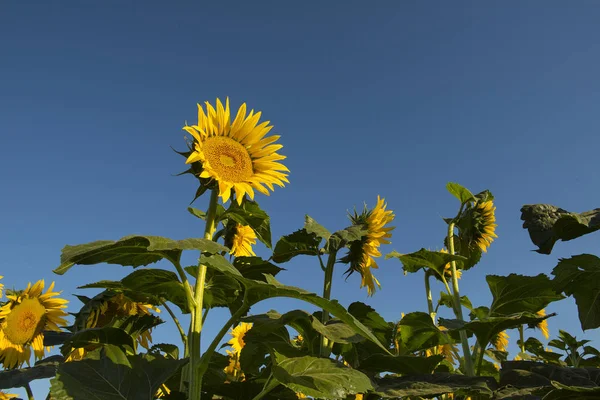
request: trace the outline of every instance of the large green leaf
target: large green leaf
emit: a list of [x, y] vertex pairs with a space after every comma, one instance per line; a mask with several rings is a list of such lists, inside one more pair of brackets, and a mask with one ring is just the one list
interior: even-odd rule
[[106, 355], [114, 364], [123, 364], [128, 365], [128, 361], [127, 354], [133, 354], [135, 346], [133, 337], [124, 330], [116, 327], [108, 326], [100, 328], [91, 328], [76, 332], [61, 346], [61, 351], [65, 357], [75, 348], [95, 347], [100, 346], [104, 349]]
[[[400, 334], [399, 340], [400, 350], [403, 354], [415, 352], [413, 351], [428, 349], [443, 344], [452, 343], [451, 339], [445, 334], [434, 324], [430, 315], [423, 312], [414, 312], [405, 315], [400, 321], [398, 327]], [[440, 322], [441, 325], [445, 325]]]
[[471, 192], [460, 184], [452, 182], [448, 182], [445, 188], [463, 204], [469, 201], [475, 200], [475, 198]]
[[51, 378], [55, 375], [57, 366], [63, 361], [63, 356], [52, 356], [39, 361], [32, 367], [0, 371], [0, 389], [6, 389], [19, 387], [23, 387], [28, 383], [34, 380]]
[[149, 303], [160, 306], [162, 298], [178, 306], [183, 313], [189, 313], [185, 291], [183, 286], [174, 272], [166, 270], [153, 268], [147, 268], [134, 271], [120, 281], [101, 281], [81, 286], [78, 288], [104, 288], [124, 292], [126, 295], [134, 300]]
[[600, 258], [594, 255], [588, 254], [580, 254], [567, 259], [561, 259], [557, 266], [553, 269], [552, 274], [555, 276], [554, 281], [557, 290], [575, 298], [577, 304], [581, 326], [583, 330], [596, 328], [600, 327]]
[[533, 387], [545, 388], [558, 387], [556, 383], [576, 387], [598, 388], [598, 369], [571, 368], [531, 361], [507, 361], [502, 364], [501, 376], [500, 383], [502, 386], [509, 385], [520, 388]]
[[219, 220], [228, 219], [232, 220], [242, 225], [251, 227], [254, 231], [258, 239], [265, 244], [268, 248], [272, 248], [270, 219], [267, 213], [260, 208], [257, 202], [256, 202], [245, 199], [240, 207], [236, 202], [232, 202], [229, 208], [220, 216]]
[[378, 340], [380, 342], [387, 345], [391, 345], [394, 334], [395, 324], [387, 321], [373, 308], [361, 302], [353, 302], [348, 308], [348, 312], [363, 324], [371, 330]]
[[535, 313], [544, 308], [551, 302], [560, 300], [564, 298], [561, 294], [556, 292], [552, 281], [544, 274], [540, 274], [536, 276], [526, 276], [515, 274], [511, 274], [507, 276], [488, 275], [486, 278], [488, 285], [493, 296], [493, 300], [490, 309], [491, 316], [508, 315], [523, 312], [528, 312]]
[[275, 246], [275, 248], [272, 256], [272, 260], [277, 263], [281, 263], [286, 262], [299, 255], [306, 255], [315, 256], [319, 254], [319, 247], [321, 240], [315, 233], [310, 233], [305, 229], [301, 229], [291, 234], [281, 237]]
[[191, 238], [178, 241], [158, 236], [147, 236], [133, 235], [124, 237], [116, 241], [97, 241], [85, 244], [73, 246], [68, 245], [63, 248], [61, 256], [61, 264], [53, 272], [62, 275], [74, 265], [89, 265], [105, 263], [136, 267], [143, 266], [159, 261], [164, 258], [178, 261], [183, 250], [199, 250], [210, 253], [216, 253], [228, 250], [224, 246], [209, 240], [198, 238]]
[[331, 235], [328, 241], [327, 246], [327, 250], [331, 253], [339, 250], [343, 248], [352, 242], [361, 241], [368, 231], [364, 226], [360, 226], [354, 225], [338, 231]]
[[370, 379], [360, 371], [346, 367], [329, 359], [306, 356], [294, 358], [285, 358], [273, 366], [272, 372], [275, 379], [282, 384], [296, 392], [300, 392], [310, 397], [332, 399], [344, 399], [347, 395], [367, 392], [373, 388]]
[[545, 350], [543, 345], [537, 338], [529, 337], [524, 343], [525, 350], [533, 354], [540, 359], [552, 364], [561, 364], [560, 358], [562, 358], [562, 354], [552, 352]]
[[247, 292], [246, 297], [250, 305], [255, 304], [266, 299], [278, 297], [285, 297], [299, 299], [316, 306], [327, 311], [349, 326], [357, 333], [376, 344], [386, 352], [388, 352], [387, 348], [379, 342], [376, 336], [365, 326], [354, 317], [342, 306], [335, 300], [328, 300], [300, 288], [284, 285], [279, 282], [273, 277], [269, 275], [265, 275], [266, 282], [259, 281], [246, 278], [222, 256], [216, 254], [207, 257], [203, 256], [200, 261], [208, 266], [232, 277], [240, 282], [245, 288]]
[[543, 317], [527, 312], [523, 312], [505, 316], [494, 317], [490, 317], [479, 320], [475, 320], [468, 322], [455, 319], [448, 319], [440, 318], [439, 324], [451, 330], [466, 330], [474, 333], [480, 345], [485, 348], [491, 339], [506, 329], [515, 328], [526, 324], [533, 325], [537, 325], [544, 320], [557, 314], [549, 314]]
[[413, 273], [418, 271], [423, 268], [433, 269], [438, 275], [442, 275], [444, 271], [445, 266], [453, 260], [458, 261], [466, 260], [465, 257], [458, 255], [451, 255], [447, 253], [432, 251], [423, 248], [416, 252], [408, 254], [401, 254], [395, 251], [390, 253], [385, 256], [386, 259], [394, 257], [399, 259], [403, 265], [403, 270], [406, 272]]
[[406, 396], [419, 396], [428, 398], [441, 395], [447, 393], [457, 393], [475, 395], [482, 395], [492, 397], [493, 391], [498, 387], [496, 381], [490, 377], [471, 377], [462, 375], [447, 373], [436, 373], [425, 375], [414, 375], [402, 377], [388, 377], [378, 380], [376, 387], [376, 394], [384, 398], [403, 398]]
[[305, 215], [305, 220], [304, 229], [310, 234], [314, 234], [318, 237], [327, 241], [330, 239], [331, 233], [324, 227], [316, 222], [314, 219], [307, 215]]
[[244, 277], [256, 280], [264, 280], [264, 274], [268, 274], [274, 276], [284, 269], [273, 264], [259, 257], [234, 257], [233, 265]]
[[114, 364], [111, 360], [104, 358], [97, 360], [86, 359], [76, 362], [61, 364], [58, 368], [55, 378], [51, 380], [51, 395], [57, 400], [65, 400], [69, 399], [80, 400], [94, 399], [99, 400], [113, 400], [117, 399], [136, 400], [148, 400], [153, 398], [160, 385], [185, 364], [188, 360], [175, 360], [155, 355], [138, 356], [127, 356], [132, 368], [119, 364]]
[[552, 384], [556, 389], [551, 391], [544, 397], [544, 400], [596, 400], [600, 398], [600, 386], [586, 387], [567, 385], [553, 381]]
[[524, 221], [523, 227], [528, 230], [531, 240], [538, 248], [537, 252], [543, 254], [550, 254], [555, 243], [559, 240], [568, 241], [600, 229], [600, 208], [581, 213], [575, 213], [547, 204], [535, 204], [533, 205], [524, 205], [521, 209], [522, 214], [520, 219]]
[[360, 370], [371, 373], [379, 373], [386, 372], [400, 374], [424, 374], [431, 373], [444, 358], [442, 355], [436, 355], [429, 357], [418, 357], [411, 355], [392, 356], [383, 354], [374, 354], [360, 362]]

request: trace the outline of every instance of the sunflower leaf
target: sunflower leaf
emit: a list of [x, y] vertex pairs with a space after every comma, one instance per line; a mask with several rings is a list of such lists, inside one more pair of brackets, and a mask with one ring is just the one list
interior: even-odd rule
[[392, 252], [386, 255], [386, 259], [394, 257], [399, 259], [403, 265], [403, 269], [405, 272], [414, 273], [423, 268], [428, 268], [434, 270], [440, 277], [444, 272], [445, 266], [452, 261], [463, 261], [467, 259], [459, 255], [451, 255], [447, 253], [435, 251], [431, 251], [423, 248], [418, 251], [408, 254], [401, 254], [395, 251]]
[[203, 211], [193, 207], [189, 206], [187, 209], [188, 212], [198, 218], [204, 220], [206, 220], [206, 216], [207, 216], [206, 212]]
[[360, 369], [373, 374], [385, 372], [400, 374], [427, 374], [432, 372], [440, 362], [444, 359], [444, 355], [436, 355], [429, 357], [419, 357], [412, 355], [391, 356], [382, 354], [374, 354], [360, 362]]
[[318, 237], [327, 241], [330, 239], [331, 233], [324, 227], [316, 222], [314, 219], [307, 215], [305, 215], [305, 222], [304, 229], [310, 234], [314, 234]]
[[475, 396], [480, 395], [491, 397], [494, 391], [498, 386], [494, 378], [488, 377], [471, 377], [462, 375], [447, 373], [435, 373], [424, 375], [412, 375], [400, 377], [387, 377], [377, 380], [376, 390], [376, 394], [384, 398], [402, 398], [410, 396], [417, 396], [429, 398], [442, 395], [446, 393], [450, 393]]
[[549, 303], [560, 300], [564, 298], [561, 294], [556, 292], [553, 286], [553, 282], [544, 274], [540, 274], [536, 276], [526, 276], [515, 274], [511, 274], [507, 276], [487, 275], [486, 280], [493, 296], [493, 300], [490, 309], [490, 315], [493, 316], [514, 314], [520, 312], [528, 312], [535, 313], [546, 307]]
[[[430, 315], [423, 312], [412, 312], [404, 316], [400, 321], [398, 325], [400, 351], [404, 354], [411, 353], [415, 351], [427, 349], [440, 345], [452, 343], [452, 339], [445, 334], [434, 324]], [[440, 322], [441, 325], [445, 325]]]
[[291, 234], [281, 237], [275, 246], [272, 257], [272, 260], [277, 263], [284, 263], [299, 255], [306, 255], [315, 256], [319, 254], [319, 246], [321, 239], [316, 234], [307, 232], [304, 228]]
[[124, 237], [116, 241], [96, 241], [85, 244], [72, 246], [67, 245], [63, 248], [61, 256], [61, 264], [53, 272], [62, 275], [75, 265], [89, 265], [105, 263], [136, 267], [143, 266], [159, 261], [165, 258], [174, 261], [178, 261], [183, 250], [199, 250], [209, 253], [217, 253], [229, 250], [225, 247], [208, 239], [193, 238], [175, 241], [171, 239], [157, 236], [147, 236], [134, 235]]
[[334, 251], [337, 251], [352, 242], [358, 241], [362, 240], [364, 236], [368, 234], [368, 230], [362, 225], [354, 225], [335, 232], [329, 239], [327, 245], [327, 249], [330, 253]]
[[593, 232], [600, 229], [600, 208], [581, 213], [573, 213], [558, 207], [546, 204], [536, 204], [532, 205], [524, 205], [521, 209], [521, 218], [524, 222], [522, 227], [528, 230], [531, 240], [538, 248], [537, 252], [543, 254], [550, 254], [555, 243], [559, 240], [568, 241]]
[[56, 372], [56, 377], [51, 380], [51, 393], [53, 398], [62, 399], [66, 398], [108, 400], [120, 399], [133, 400], [145, 400], [153, 398], [160, 385], [165, 381], [187, 362], [187, 360], [175, 360], [157, 355], [127, 356], [131, 367], [113, 363], [109, 358], [103, 358], [98, 360], [86, 359], [77, 362], [60, 364]]
[[462, 203], [460, 204], [464, 204], [470, 201], [476, 200], [474, 196], [469, 190], [457, 183], [451, 182], [446, 184], [446, 189]]
[[305, 356], [304, 357], [288, 358], [278, 357], [278, 362], [272, 368], [273, 377], [282, 384], [296, 392], [300, 392], [315, 398], [344, 399], [348, 394], [363, 393], [373, 389], [370, 379], [360, 371], [346, 367], [330, 359]]
[[600, 327], [600, 258], [594, 255], [588, 254], [580, 254], [567, 259], [562, 259], [552, 271], [554, 277], [553, 281], [557, 290], [575, 298], [577, 304], [581, 326], [583, 330], [596, 328]]

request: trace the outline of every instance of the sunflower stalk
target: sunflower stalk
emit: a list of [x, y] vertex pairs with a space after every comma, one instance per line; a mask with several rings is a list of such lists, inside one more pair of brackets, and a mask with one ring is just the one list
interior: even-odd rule
[[525, 349], [524, 342], [525, 344], [524, 337], [524, 330], [523, 325], [521, 325], [518, 327], [520, 339], [520, 351], [523, 353], [525, 353]]
[[24, 388], [26, 391], [28, 398], [28, 400], [34, 400], [34, 396], [31, 388], [29, 384], [30, 383], [26, 383], [24, 387]]
[[[456, 263], [453, 259], [451, 262], [452, 276], [452, 284], [456, 316], [460, 321], [464, 321], [461, 305]], [[460, 335], [465, 365], [466, 374], [469, 376], [474, 376], [473, 360], [472, 359], [466, 332], [461, 329]], [[454, 230], [455, 226], [454, 222], [451, 222], [448, 227], [448, 249], [450, 255], [455, 255], [454, 240]]]
[[[203, 301], [207, 267], [199, 263], [198, 273], [195, 284], [194, 293], [194, 300], [193, 304], [189, 304], [191, 312], [190, 346], [189, 391], [189, 399], [201, 399], [201, 385], [202, 381], [201, 376], [196, 376], [193, 371], [197, 371], [201, 364], [201, 333], [203, 322]], [[207, 212], [204, 239], [212, 240], [216, 229], [215, 222], [219, 191], [212, 189]]]
[[429, 271], [426, 271], [425, 274], [424, 279], [426, 294], [427, 300], [428, 310], [433, 322], [435, 323], [435, 316], [436, 314], [434, 310], [433, 303], [431, 288], [430, 283], [430, 279], [431, 275]]
[[[329, 253], [329, 254], [325, 271], [323, 293], [323, 298], [330, 300], [331, 296], [331, 292], [335, 262], [336, 262], [337, 251], [333, 251]], [[330, 343], [326, 337], [322, 335], [321, 340], [320, 352], [323, 357], [329, 357], [333, 343]], [[322, 323], [325, 324], [329, 321], [329, 311], [322, 309]]]

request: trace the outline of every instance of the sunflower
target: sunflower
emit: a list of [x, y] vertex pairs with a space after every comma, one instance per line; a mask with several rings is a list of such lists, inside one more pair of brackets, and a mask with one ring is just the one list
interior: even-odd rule
[[287, 178], [288, 167], [278, 162], [287, 158], [277, 153], [283, 146], [275, 143], [281, 136], [275, 135], [264, 137], [272, 128], [267, 121], [257, 124], [262, 114], [253, 110], [246, 116], [246, 103], [241, 105], [233, 122], [231, 122], [229, 99], [226, 100], [225, 108], [219, 99], [216, 99], [216, 109], [206, 101], [206, 114], [200, 104], [198, 104], [198, 124], [182, 128], [194, 137], [193, 153], [186, 160], [187, 164], [198, 162], [202, 163], [202, 171], [198, 177], [213, 179], [218, 182], [220, 198], [226, 203], [231, 195], [231, 189], [235, 190], [236, 200], [240, 205], [246, 193], [253, 199], [255, 190], [269, 196], [269, 190], [274, 191], [274, 184], [282, 187], [289, 182]]
[[252, 323], [245, 323], [243, 322], [231, 330], [230, 334], [232, 335], [232, 339], [227, 343], [233, 348], [235, 352], [239, 354], [245, 345], [244, 338], [246, 334], [252, 327]]
[[502, 351], [506, 351], [507, 349], [509, 336], [505, 331], [501, 331], [496, 337], [493, 341], [493, 344], [496, 349], [497, 350]]
[[395, 228], [386, 226], [396, 217], [391, 210], [386, 210], [385, 200], [378, 196], [377, 205], [371, 210], [365, 209], [360, 215], [355, 211], [354, 216], [349, 216], [354, 226], [363, 226], [367, 233], [361, 241], [357, 241], [350, 245], [350, 250], [347, 256], [340, 261], [350, 263], [350, 268], [346, 272], [350, 274], [355, 271], [360, 273], [361, 277], [361, 287], [367, 287], [369, 297], [373, 295], [377, 287], [381, 287], [380, 283], [373, 274], [371, 270], [378, 267], [374, 258], [382, 256], [379, 250], [381, 244], [390, 244], [389, 238], [393, 235], [390, 232]]
[[[447, 279], [451, 279], [452, 277], [452, 270], [451, 263], [447, 263], [444, 267], [444, 278]], [[462, 272], [461, 270], [457, 269], [457, 279], [461, 279]], [[448, 251], [444, 248], [443, 248], [439, 251], [442, 253], [446, 253], [447, 255]]]
[[[103, 327], [107, 325], [116, 318], [124, 318], [137, 315], [150, 315], [152, 311], [160, 313], [159, 309], [153, 305], [131, 300], [122, 293], [118, 293], [106, 300], [101, 302], [99, 306], [93, 308], [84, 322], [84, 328], [86, 329]], [[75, 361], [83, 359], [86, 355], [88, 350], [93, 350], [93, 346], [88, 348], [74, 348], [67, 358], [67, 361]], [[137, 343], [148, 350], [152, 341], [151, 329], [141, 333], [137, 338]]]
[[239, 359], [239, 353], [231, 350], [226, 350], [229, 358], [229, 364], [223, 369], [228, 378], [228, 381], [245, 381], [245, 376], [241, 368], [241, 365]]
[[296, 395], [298, 399], [306, 399], [307, 397], [306, 395], [301, 392], [296, 392]]
[[[0, 298], [1, 298], [3, 294], [3, 290], [4, 286], [1, 282], [0, 285]], [[4, 276], [0, 276], [0, 279], [4, 278], [2, 277]]]
[[474, 244], [477, 245], [482, 252], [487, 252], [487, 249], [496, 237], [495, 230], [497, 226], [495, 216], [495, 210], [496, 208], [491, 200], [487, 200], [489, 201], [477, 202], [472, 210], [474, 224], [471, 239]]
[[0, 308], [0, 359], [6, 368], [12, 369], [20, 366], [25, 362], [29, 365], [32, 347], [36, 359], [43, 359], [45, 348], [43, 344], [44, 338], [43, 331], [61, 331], [60, 326], [65, 326], [67, 322], [64, 318], [68, 315], [64, 310], [68, 301], [57, 297], [61, 292], [54, 292], [54, 281], [43, 294], [43, 290], [45, 285], [44, 280], [39, 280], [33, 285], [29, 284], [23, 292], [7, 295], [9, 301]]
[[252, 245], [256, 245], [257, 237], [254, 231], [251, 227], [237, 224], [235, 228], [235, 232], [232, 238], [231, 255], [236, 257], [241, 256], [245, 256], [247, 257], [256, 255], [252, 249]]
[[17, 397], [17, 395], [15, 394], [11, 394], [5, 393], [1, 391], [0, 392], [0, 400], [9, 400]]
[[[539, 330], [540, 329], [543, 335], [546, 339], [549, 339], [549, 335], [548, 324], [547, 319], [545, 319], [536, 326]], [[538, 310], [537, 315], [541, 317], [546, 316], [546, 314], [545, 309], [543, 309], [539, 311]]]

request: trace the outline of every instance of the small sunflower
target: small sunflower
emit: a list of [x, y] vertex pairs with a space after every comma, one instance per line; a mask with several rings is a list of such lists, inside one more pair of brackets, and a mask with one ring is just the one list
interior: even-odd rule
[[[134, 301], [125, 296], [123, 293], [117, 293], [93, 309], [85, 321], [85, 329], [103, 327], [107, 325], [116, 318], [124, 318], [137, 315], [150, 315], [152, 311], [160, 313], [159, 309], [152, 305]], [[93, 346], [88, 348], [74, 348], [67, 358], [67, 361], [75, 361], [83, 359], [86, 355], [88, 350], [93, 350]], [[148, 330], [141, 333], [137, 338], [137, 343], [148, 350], [152, 341], [151, 330]]]
[[306, 395], [301, 392], [296, 392], [296, 395], [298, 399], [306, 399], [307, 397]]
[[39, 280], [33, 285], [29, 284], [23, 292], [7, 295], [9, 301], [0, 308], [0, 359], [6, 368], [12, 369], [20, 366], [25, 362], [29, 365], [31, 354], [31, 348], [33, 348], [35, 359], [42, 359], [46, 348], [43, 344], [44, 336], [43, 331], [61, 331], [61, 326], [65, 326], [67, 322], [64, 318], [68, 315], [64, 310], [68, 301], [57, 297], [61, 292], [54, 292], [54, 281], [43, 294], [45, 280]]
[[17, 395], [15, 394], [11, 394], [5, 393], [1, 391], [0, 392], [0, 400], [7, 400], [12, 399], [17, 397]]
[[502, 351], [506, 351], [508, 346], [509, 341], [508, 343], [509, 336], [505, 331], [501, 331], [496, 337], [493, 341], [493, 344], [496, 349], [497, 350]]
[[182, 128], [192, 135], [194, 139], [193, 151], [186, 161], [187, 164], [198, 162], [202, 163], [202, 171], [198, 177], [214, 179], [218, 183], [220, 196], [225, 203], [229, 200], [233, 188], [239, 205], [247, 193], [252, 200], [255, 190], [267, 195], [274, 190], [274, 184], [282, 187], [289, 182], [287, 178], [288, 168], [279, 162], [287, 157], [277, 153], [283, 146], [275, 143], [281, 136], [275, 135], [265, 137], [272, 128], [267, 121], [258, 124], [262, 113], [251, 110], [248, 116], [245, 102], [239, 109], [232, 123], [228, 98], [224, 106], [217, 98], [216, 109], [206, 101], [206, 113], [198, 103], [198, 124]]
[[236, 353], [240, 353], [245, 344], [244, 338], [246, 334], [252, 327], [252, 323], [245, 323], [243, 322], [231, 330], [230, 335], [231, 333], [232, 339], [227, 343], [232, 347]]
[[[549, 332], [547, 319], [545, 319], [536, 326], [539, 330], [540, 329], [543, 335], [546, 339], [549, 339]], [[546, 316], [546, 314], [545, 309], [543, 309], [539, 311], [538, 310], [537, 315], [541, 317]]]
[[245, 226], [238, 223], [235, 228], [235, 232], [232, 238], [231, 255], [236, 257], [243, 256], [247, 257], [256, 255], [252, 249], [252, 246], [256, 244], [257, 237], [254, 231], [250, 226]]
[[[448, 280], [452, 278], [452, 270], [451, 263], [449, 263], [444, 266], [444, 278]], [[457, 270], [457, 279], [461, 279], [462, 271], [458, 269]], [[447, 255], [448, 251], [444, 248], [443, 248], [439, 251], [442, 253], [446, 253]]]
[[303, 336], [299, 334], [300, 335], [298, 335], [292, 339], [292, 344], [293, 344], [298, 347], [300, 347], [304, 344], [304, 340]]
[[241, 365], [239, 359], [239, 353], [231, 350], [226, 350], [229, 358], [229, 363], [224, 369], [224, 371], [227, 376], [228, 381], [245, 381], [245, 376], [241, 368]]
[[367, 287], [369, 297], [373, 295], [377, 287], [381, 287], [380, 283], [372, 273], [372, 269], [379, 268], [374, 258], [382, 256], [379, 250], [380, 245], [391, 243], [388, 239], [392, 237], [391, 231], [395, 228], [386, 226], [394, 220], [395, 216], [392, 210], [386, 210], [387, 206], [384, 199], [378, 196], [377, 203], [375, 207], [371, 210], [365, 209], [360, 215], [355, 211], [354, 216], [349, 216], [354, 226], [363, 226], [367, 232], [362, 241], [357, 241], [350, 245], [350, 250], [347, 256], [340, 261], [350, 263], [350, 268], [346, 271], [349, 275], [353, 272], [359, 272], [361, 276], [361, 287]]

